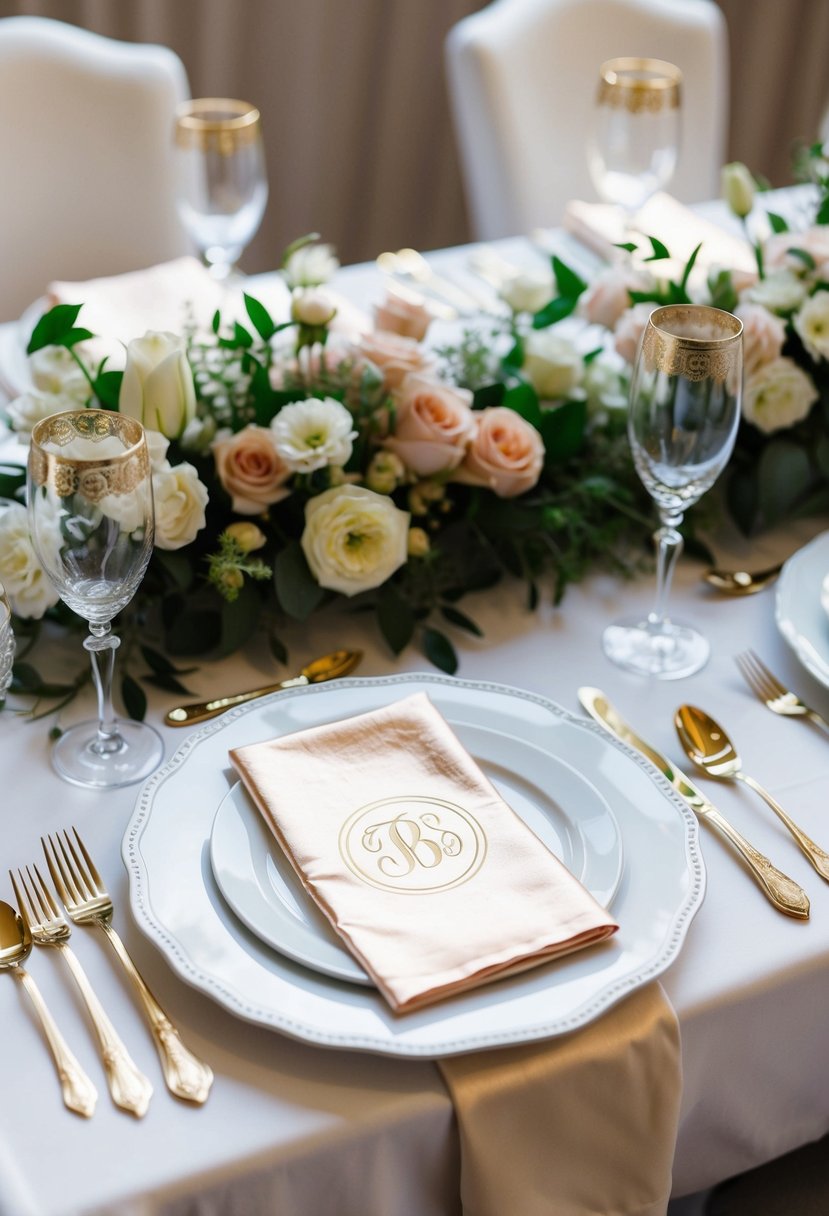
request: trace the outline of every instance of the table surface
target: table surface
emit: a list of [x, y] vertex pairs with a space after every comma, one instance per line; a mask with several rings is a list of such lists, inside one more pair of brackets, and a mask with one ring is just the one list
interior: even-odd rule
[[[459, 1156], [451, 1105], [434, 1064], [315, 1048], [236, 1019], [204, 995], [184, 985], [132, 921], [119, 846], [139, 789], [94, 794], [62, 783], [49, 766], [48, 722], [31, 723], [7, 710], [0, 718], [0, 803], [4, 867], [37, 860], [40, 834], [75, 823], [116, 899], [116, 924], [143, 973], [189, 1044], [212, 1064], [217, 1079], [206, 1107], [192, 1110], [168, 1094], [138, 1009], [101, 936], [78, 929], [72, 941], [103, 1003], [156, 1092], [147, 1116], [139, 1123], [112, 1107], [71, 979], [52, 954], [34, 952], [29, 966], [76, 1054], [100, 1088], [98, 1111], [89, 1123], [63, 1111], [48, 1054], [18, 984], [0, 981], [0, 1216], [141, 1213], [219, 1212], [362, 1213], [367, 1216], [446, 1216], [457, 1212]], [[821, 1136], [829, 1127], [829, 1053], [825, 1052], [824, 1011], [829, 1003], [829, 892], [780, 825], [751, 792], [720, 784], [711, 795], [739, 828], [809, 891], [811, 922], [801, 924], [776, 913], [719, 838], [702, 830], [708, 892], [677, 960], [662, 979], [682, 1027], [684, 1087], [674, 1175], [674, 1195], [687, 1194]], [[775, 629], [773, 591], [738, 600], [722, 599], [701, 583], [699, 564], [683, 559], [674, 584], [673, 614], [692, 619], [712, 641], [712, 658], [702, 673], [681, 682], [648, 682], [611, 666], [599, 648], [603, 625], [620, 615], [649, 610], [653, 588], [648, 577], [628, 584], [600, 574], [569, 590], [560, 610], [544, 602], [535, 614], [526, 613], [522, 589], [513, 583], [469, 597], [464, 606], [485, 631], [482, 640], [456, 635], [462, 677], [501, 682], [536, 691], [577, 712], [576, 688], [598, 685], [658, 748], [680, 761], [671, 716], [682, 700], [706, 707], [730, 728], [750, 771], [765, 783], [816, 840], [828, 842], [829, 740], [806, 723], [777, 719], [748, 693], [734, 664], [734, 653], [751, 646], [819, 711], [829, 716], [829, 692], [803, 670]], [[394, 659], [367, 618], [333, 611], [286, 632], [293, 667], [340, 645], [363, 649], [362, 676], [431, 669], [415, 648]], [[251, 645], [240, 655], [202, 666], [187, 680], [200, 696], [217, 695], [281, 678], [263, 646]], [[60, 642], [39, 651], [39, 662], [56, 680], [85, 661], [79, 643]], [[365, 304], [380, 294], [374, 267], [344, 270], [335, 286]], [[752, 562], [788, 553], [826, 524], [815, 522], [767, 540]], [[501, 242], [503, 254], [528, 261], [537, 256], [526, 241]], [[158, 724], [171, 698], [150, 690], [149, 720]], [[465, 251], [446, 251], [433, 260], [462, 274]], [[63, 713], [64, 724], [94, 713], [91, 698]], [[182, 742], [182, 732], [162, 727], [168, 758]], [[3, 878], [0, 897], [11, 896]]]

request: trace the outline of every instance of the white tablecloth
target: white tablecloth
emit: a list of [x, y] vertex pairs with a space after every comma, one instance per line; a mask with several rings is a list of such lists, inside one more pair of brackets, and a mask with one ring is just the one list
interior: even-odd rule
[[[137, 1061], [157, 1088], [147, 1118], [137, 1123], [109, 1103], [87, 1026], [68, 975], [52, 955], [35, 952], [30, 967], [76, 1053], [102, 1091], [96, 1116], [88, 1123], [65, 1112], [39, 1031], [17, 983], [0, 979], [0, 1213], [4, 1216], [76, 1216], [115, 1212], [138, 1216], [280, 1212], [281, 1216], [454, 1216], [458, 1211], [458, 1143], [449, 1099], [433, 1064], [317, 1049], [234, 1019], [205, 995], [186, 988], [132, 922], [119, 844], [137, 794], [136, 787], [100, 795], [63, 784], [49, 768], [48, 722], [30, 723], [6, 710], [0, 717], [0, 837], [4, 867], [38, 860], [40, 834], [74, 823], [84, 836], [116, 898], [116, 922], [139, 966], [187, 1040], [216, 1070], [215, 1088], [205, 1108], [191, 1110], [165, 1091], [149, 1035], [101, 936], [77, 929], [76, 952]], [[824, 1015], [829, 1003], [829, 885], [821, 881], [774, 818], [750, 792], [719, 785], [711, 793], [737, 826], [807, 889], [812, 901], [812, 921], [800, 924], [776, 913], [727, 849], [705, 829], [701, 835], [708, 874], [707, 894], [679, 957], [662, 980], [681, 1022], [684, 1086], [673, 1193], [685, 1195], [820, 1136], [829, 1129], [829, 1068]], [[522, 588], [512, 584], [468, 598], [463, 607], [483, 626], [483, 640], [456, 635], [462, 677], [499, 681], [542, 693], [577, 711], [576, 687], [597, 684], [660, 749], [680, 761], [671, 715], [682, 699], [706, 707], [728, 725], [754, 772], [819, 842], [829, 842], [829, 740], [804, 723], [777, 720], [746, 691], [732, 659], [736, 652], [752, 645], [779, 674], [829, 717], [829, 693], [803, 671], [775, 630], [772, 592], [734, 602], [720, 598], [699, 583], [700, 566], [685, 560], [678, 571], [673, 609], [697, 623], [712, 641], [712, 658], [703, 673], [679, 683], [648, 683], [614, 668], [600, 652], [600, 630], [613, 617], [650, 607], [651, 580], [625, 584], [600, 575], [569, 591], [560, 611], [545, 603], [534, 615], [524, 612]], [[330, 612], [286, 634], [295, 667], [337, 645], [363, 648], [362, 676], [430, 668], [414, 648], [395, 661], [366, 617]], [[202, 667], [187, 681], [205, 697], [278, 678], [264, 645], [250, 645], [243, 655]], [[56, 679], [85, 661], [80, 642], [37, 651], [37, 661]], [[149, 720], [157, 723], [172, 698], [151, 691]], [[66, 723], [94, 713], [91, 697], [64, 713]], [[351, 271], [354, 293], [364, 293], [373, 271]], [[183, 732], [162, 728], [169, 756], [182, 742]], [[4, 878], [0, 898], [11, 896]]]

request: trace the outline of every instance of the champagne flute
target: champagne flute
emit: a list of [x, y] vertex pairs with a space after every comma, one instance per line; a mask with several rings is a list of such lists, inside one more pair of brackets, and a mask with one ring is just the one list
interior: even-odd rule
[[15, 652], [15, 641], [11, 623], [11, 606], [2, 583], [0, 583], [0, 703], [1, 705], [12, 678], [12, 670]]
[[657, 506], [661, 525], [654, 535], [657, 551], [657, 590], [655, 606], [645, 620], [628, 618], [609, 626], [603, 634], [603, 650], [614, 663], [638, 673], [671, 680], [692, 674], [706, 663], [710, 649], [706, 638], [693, 627], [667, 618], [667, 603], [674, 566], [683, 546], [679, 530], [684, 511], [711, 487], [728, 462], [735, 440], [740, 417], [742, 389], [742, 322], [727, 312], [706, 306], [688, 304], [657, 308], [647, 321], [631, 383], [628, 417], [628, 432], [637, 473]]
[[595, 188], [602, 199], [623, 208], [629, 228], [635, 214], [653, 194], [668, 184], [675, 170], [680, 140], [681, 71], [671, 63], [650, 58], [622, 58], [607, 61], [601, 66], [593, 132], [588, 144], [588, 166]]
[[185, 102], [178, 108], [175, 129], [175, 148], [177, 164], [177, 207], [182, 224], [199, 249], [213, 277], [222, 282], [235, 275], [238, 258], [260, 226], [268, 196], [268, 190], [259, 111], [247, 102], [230, 99], [205, 98]]
[[111, 620], [130, 602], [142, 579], [152, 552], [154, 526], [151, 469], [143, 428], [135, 419], [113, 412], [85, 409], [54, 415], [38, 423], [32, 431], [27, 484], [30, 533], [39, 561], [64, 602], [88, 622], [90, 632], [83, 644], [90, 654], [98, 704], [98, 720], [80, 723], [63, 732], [53, 748], [53, 764], [61, 777], [79, 786], [113, 789], [148, 777], [164, 756], [160, 734], [144, 723], [115, 719], [111, 697], [115, 652], [121, 641], [111, 630]]

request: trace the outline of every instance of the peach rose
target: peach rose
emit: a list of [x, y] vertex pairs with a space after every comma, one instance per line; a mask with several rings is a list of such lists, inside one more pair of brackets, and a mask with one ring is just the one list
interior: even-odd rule
[[291, 492], [284, 484], [292, 473], [278, 452], [270, 429], [251, 424], [235, 434], [218, 437], [212, 445], [218, 477], [224, 489], [231, 495], [233, 510], [240, 514], [260, 514], [269, 506], [280, 501]]
[[614, 345], [617, 352], [628, 364], [633, 365], [636, 359], [640, 342], [650, 314], [656, 306], [655, 302], [638, 303], [624, 313], [615, 327], [614, 338]]
[[826, 225], [818, 225], [799, 232], [787, 231], [773, 235], [765, 242], [763, 252], [765, 269], [788, 269], [802, 272], [806, 267], [802, 259], [788, 252], [792, 249], [801, 249], [808, 253], [819, 267], [829, 260], [829, 231]]
[[631, 305], [629, 291], [634, 290], [647, 290], [652, 284], [650, 277], [627, 268], [609, 267], [596, 276], [588, 289], [581, 298], [580, 311], [588, 322], [613, 330], [623, 314]]
[[464, 461], [454, 474], [454, 480], [469, 484], [486, 486], [501, 498], [514, 497], [533, 488], [537, 482], [543, 465], [545, 450], [540, 434], [517, 413], [507, 407], [500, 406], [485, 409], [476, 414], [477, 431]]
[[414, 294], [410, 297], [387, 291], [385, 299], [382, 304], [374, 306], [374, 330], [397, 334], [418, 341], [423, 341], [433, 316], [420, 297]]
[[743, 354], [744, 374], [748, 380], [760, 367], [778, 358], [781, 354], [785, 336], [785, 326], [782, 320], [758, 304], [742, 302], [735, 312], [743, 324]]
[[456, 468], [462, 460], [476, 429], [475, 416], [471, 408], [472, 393], [468, 390], [451, 387], [424, 375], [412, 373], [405, 376], [399, 388], [393, 394], [397, 412], [395, 432], [384, 440], [383, 446], [398, 456], [405, 466], [420, 477], [426, 477]]
[[379, 369], [383, 376], [385, 387], [390, 391], [398, 388], [406, 375], [411, 372], [431, 372], [436, 368], [437, 362], [435, 357], [420, 346], [414, 339], [385, 331], [378, 331], [362, 335], [355, 348], [367, 359]]

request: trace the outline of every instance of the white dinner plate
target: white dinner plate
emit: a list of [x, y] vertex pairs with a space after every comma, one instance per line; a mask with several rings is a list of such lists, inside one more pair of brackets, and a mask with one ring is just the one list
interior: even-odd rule
[[779, 630], [806, 669], [825, 686], [829, 688], [829, 620], [825, 603], [824, 582], [829, 572], [829, 532], [824, 532], [796, 552], [784, 565], [777, 585], [775, 611], [776, 620]]
[[[660, 975], [675, 959], [705, 890], [696, 818], [663, 777], [636, 752], [614, 740], [592, 722], [575, 717], [538, 694], [436, 675], [415, 674], [371, 679], [351, 679], [287, 690], [234, 709], [190, 735], [172, 759], [143, 785], [121, 847], [130, 878], [130, 900], [135, 919], [181, 977], [242, 1018], [322, 1046], [413, 1057], [430, 1058], [547, 1038], [584, 1026], [630, 992]], [[217, 807], [236, 778], [226, 753], [232, 748], [370, 711], [418, 691], [425, 691], [455, 729], [468, 724], [535, 747], [586, 775], [608, 803], [619, 826], [624, 848], [623, 874], [612, 907], [621, 930], [605, 943], [402, 1016], [395, 1015], [376, 989], [347, 984], [298, 964], [258, 940], [228, 908], [215, 882], [210, 861], [210, 834]]]
[[[215, 880], [231, 908], [260, 939], [298, 962], [341, 979], [364, 984], [372, 982], [305, 891], [295, 871], [242, 785], [238, 781], [221, 801], [210, 835], [210, 859]], [[455, 733], [508, 804], [604, 907], [609, 905], [621, 879], [623, 859], [621, 833], [607, 803], [587, 779], [557, 757], [522, 740], [476, 726], [459, 723]]]

